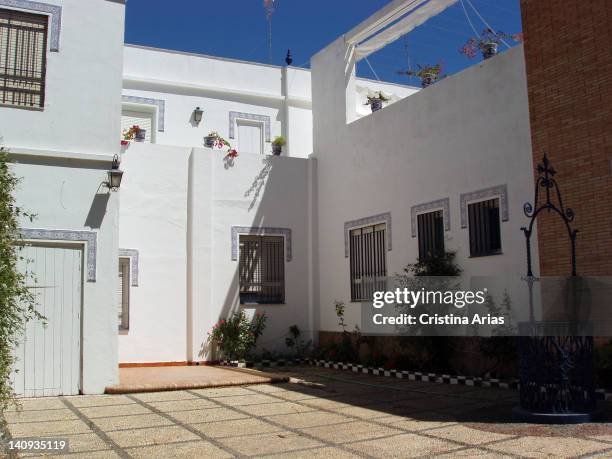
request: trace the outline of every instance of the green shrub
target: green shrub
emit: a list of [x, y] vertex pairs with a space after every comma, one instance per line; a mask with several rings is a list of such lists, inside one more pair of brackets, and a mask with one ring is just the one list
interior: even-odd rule
[[262, 334], [265, 328], [266, 314], [257, 313], [252, 321], [248, 320], [244, 311], [241, 311], [234, 314], [228, 319], [222, 319], [215, 325], [209, 334], [211, 340], [217, 344], [223, 356], [231, 360], [241, 359], [245, 359], [251, 350], [255, 347], [257, 340]]
[[15, 362], [13, 350], [21, 339], [27, 321], [34, 319], [45, 320], [36, 310], [36, 298], [27, 285], [27, 281], [33, 277], [18, 270], [18, 262], [26, 261], [20, 253], [21, 249], [19, 230], [19, 219], [26, 218], [33, 220], [33, 216], [17, 206], [13, 194], [19, 180], [9, 168], [6, 151], [0, 147], [0, 410], [6, 409], [10, 404], [15, 402], [15, 395], [10, 376]]
[[312, 345], [312, 340], [304, 341], [300, 339], [301, 333], [300, 329], [297, 325], [293, 325], [289, 327], [289, 334], [285, 339], [285, 343], [288, 348], [294, 352], [295, 356], [299, 358], [303, 358], [307, 354], [309, 350]]

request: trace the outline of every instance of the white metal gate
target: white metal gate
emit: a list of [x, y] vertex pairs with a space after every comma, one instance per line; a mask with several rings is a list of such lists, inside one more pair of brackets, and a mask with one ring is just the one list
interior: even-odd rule
[[80, 355], [81, 335], [82, 275], [82, 249], [77, 246], [69, 246], [46, 244], [29, 246], [23, 249], [22, 254], [27, 261], [22, 261], [20, 269], [34, 274], [36, 282], [28, 281], [37, 297], [38, 311], [46, 317], [46, 326], [40, 321], [31, 321], [27, 324], [22, 343], [16, 348], [16, 371], [12, 372], [15, 390], [18, 395], [29, 397], [63, 395], [74, 395], [79, 393], [81, 374], [81, 359]]

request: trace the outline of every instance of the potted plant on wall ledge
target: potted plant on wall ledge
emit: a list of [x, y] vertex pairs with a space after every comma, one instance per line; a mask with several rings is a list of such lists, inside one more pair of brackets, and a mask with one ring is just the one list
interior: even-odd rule
[[518, 43], [522, 41], [522, 33], [508, 35], [500, 31], [495, 32], [492, 28], [486, 28], [479, 37], [471, 37], [459, 51], [462, 54], [469, 58], [474, 58], [479, 50], [481, 53], [484, 60], [489, 59], [497, 54], [499, 45], [505, 39], [511, 39]]
[[204, 139], [204, 143], [206, 147], [211, 148], [216, 148], [221, 149], [225, 147], [232, 148], [229, 142], [219, 135], [216, 131], [213, 131], [207, 135]]
[[442, 63], [438, 63], [434, 65], [425, 65], [417, 64], [417, 70], [400, 71], [399, 74], [404, 75], [410, 76], [414, 76], [420, 79], [422, 88], [425, 88], [436, 82], [441, 78], [447, 75], [442, 75]]
[[134, 125], [128, 129], [124, 130], [122, 134], [123, 135], [123, 139], [121, 143], [122, 145], [126, 145], [131, 140], [139, 142], [143, 142], [146, 137], [146, 129], [141, 129], [138, 125]]
[[286, 141], [284, 137], [280, 136], [278, 136], [273, 140], [272, 145], [272, 150], [274, 155], [278, 156], [281, 154], [283, 146], [286, 145]]
[[367, 95], [367, 100], [365, 104], [370, 106], [372, 113], [379, 110], [383, 107], [383, 103], [389, 101], [388, 97], [384, 95], [382, 91], [376, 91], [371, 95]]

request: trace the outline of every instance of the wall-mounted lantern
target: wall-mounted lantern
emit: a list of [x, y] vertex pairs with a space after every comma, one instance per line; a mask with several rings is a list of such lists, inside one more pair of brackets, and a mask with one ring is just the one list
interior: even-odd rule
[[112, 191], [117, 191], [121, 184], [123, 173], [123, 171], [119, 169], [119, 155], [114, 155], [111, 169], [108, 172], [109, 181], [104, 184]]
[[200, 107], [196, 107], [193, 112], [193, 118], [195, 123], [198, 124], [201, 122], [203, 115], [203, 110], [200, 109]]

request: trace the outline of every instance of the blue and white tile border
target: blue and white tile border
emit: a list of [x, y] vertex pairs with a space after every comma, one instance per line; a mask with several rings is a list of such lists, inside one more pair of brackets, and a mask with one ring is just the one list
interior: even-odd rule
[[232, 261], [238, 261], [238, 234], [265, 236], [270, 235], [284, 236], [285, 240], [285, 251], [286, 261], [289, 262], [292, 260], [292, 230], [288, 228], [264, 227], [255, 227], [233, 226], [231, 228], [231, 257]]
[[59, 52], [60, 35], [61, 31], [62, 7], [60, 6], [44, 3], [27, 0], [0, 0], [0, 6], [31, 11], [47, 14], [51, 16], [49, 31], [49, 44], [51, 52]]
[[369, 225], [381, 223], [386, 223], [387, 239], [387, 250], [392, 251], [392, 221], [390, 212], [380, 214], [350, 221], [344, 223], [344, 238], [345, 258], [349, 258], [349, 234], [350, 230]]
[[139, 285], [139, 254], [138, 250], [134, 249], [125, 249], [119, 248], [119, 257], [125, 257], [130, 258], [131, 286], [136, 287]]
[[461, 227], [466, 229], [468, 225], [467, 216], [467, 206], [469, 202], [494, 198], [499, 197], [500, 201], [501, 215], [501, 221], [509, 221], [509, 216], [508, 201], [507, 184], [496, 186], [471, 192], [461, 194], [460, 197], [461, 221]]
[[266, 115], [261, 115], [241, 112], [229, 111], [229, 139], [235, 139], [235, 134], [236, 120], [239, 119], [262, 122], [264, 125], [264, 133], [266, 142], [271, 142], [271, 124], [270, 117]]
[[411, 207], [411, 234], [413, 238], [417, 237], [417, 215], [430, 211], [437, 210], [443, 210], [443, 219], [445, 231], [450, 231], [450, 201], [448, 197], [441, 199], [417, 205]]
[[127, 95], [122, 95], [122, 102], [138, 104], [147, 105], [152, 105], [157, 107], [157, 131], [163, 132], [165, 127], [165, 100], [149, 98], [140, 97]]
[[25, 240], [37, 240], [60, 241], [81, 242], [86, 243], [86, 254], [87, 282], [96, 282], [96, 268], [97, 246], [97, 233], [90, 231], [56, 230], [38, 229], [22, 228], [20, 231], [21, 237]]

